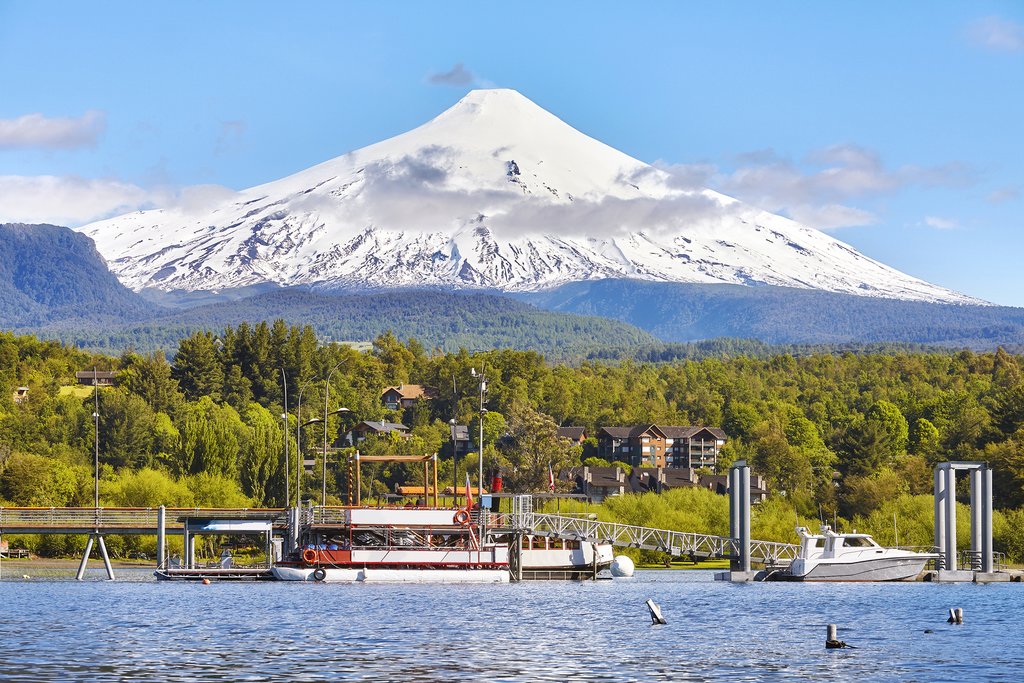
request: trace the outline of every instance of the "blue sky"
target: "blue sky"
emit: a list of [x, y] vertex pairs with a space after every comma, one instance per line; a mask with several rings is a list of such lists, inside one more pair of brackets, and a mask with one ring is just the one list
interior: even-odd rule
[[441, 112], [474, 87], [513, 87], [578, 129], [640, 159], [704, 178], [715, 189], [819, 227], [885, 263], [930, 281], [1001, 304], [1024, 306], [1024, 278], [1019, 274], [1024, 235], [1024, 2], [780, 3], [683, 3], [521, 2], [505, 3], [11, 2], [0, 0], [0, 221], [54, 222], [75, 225], [140, 207], [176, 201], [218, 186], [239, 189], [274, 179], [412, 128]]

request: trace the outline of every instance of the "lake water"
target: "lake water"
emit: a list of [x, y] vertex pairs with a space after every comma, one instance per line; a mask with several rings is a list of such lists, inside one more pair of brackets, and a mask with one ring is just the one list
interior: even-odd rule
[[[788, 681], [1018, 681], [1024, 678], [1024, 651], [1021, 647], [1024, 584], [716, 584], [710, 572], [639, 571], [634, 579], [475, 586], [258, 583], [208, 585], [149, 581], [149, 570], [119, 571], [118, 581], [11, 580], [7, 564], [0, 587], [0, 681], [444, 681], [474, 679], [489, 681]], [[839, 624], [839, 637], [858, 649], [827, 652], [823, 647], [827, 623]], [[652, 627], [644, 602], [650, 597], [660, 604], [669, 625]], [[965, 626], [944, 623], [950, 606], [965, 609]]]

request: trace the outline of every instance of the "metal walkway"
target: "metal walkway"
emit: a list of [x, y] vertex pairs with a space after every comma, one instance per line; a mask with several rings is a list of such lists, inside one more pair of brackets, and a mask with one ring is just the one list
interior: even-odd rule
[[[0, 534], [30, 534], [49, 533], [86, 534], [97, 531], [115, 534], [126, 534], [157, 535], [159, 508], [0, 508]], [[270, 508], [234, 509], [178, 508], [166, 508], [166, 520], [179, 521], [185, 518], [198, 519], [206, 518], [248, 520], [268, 520], [273, 522], [275, 528], [288, 528], [288, 510]], [[180, 528], [168, 525], [168, 533], [180, 533]]]
[[[532, 535], [600, 543], [609, 543], [613, 545], [665, 552], [675, 557], [689, 557], [697, 559], [734, 559], [739, 557], [738, 541], [727, 537], [667, 530], [598, 521], [584, 518], [538, 513], [531, 513], [520, 516], [515, 525], [520, 532]], [[764, 541], [751, 540], [751, 560], [769, 565], [786, 564], [797, 556], [798, 545]]]
[[[512, 515], [502, 515], [498, 525], [505, 525], [519, 533], [588, 542], [607, 543], [617, 546], [661, 551], [676, 557], [689, 557], [695, 559], [740, 559], [739, 539], [706, 534], [693, 533], [598, 521], [589, 517], [559, 515], [532, 512], [532, 499], [527, 495], [514, 498]], [[750, 559], [769, 566], [786, 565], [797, 556], [799, 545], [755, 540], [750, 540]]]

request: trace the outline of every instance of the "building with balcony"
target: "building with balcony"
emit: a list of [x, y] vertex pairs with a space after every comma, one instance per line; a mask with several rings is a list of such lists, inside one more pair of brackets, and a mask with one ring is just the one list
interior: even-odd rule
[[662, 426], [651, 424], [625, 427], [603, 427], [597, 432], [598, 456], [610, 462], [618, 460], [629, 464], [633, 467], [676, 468], [688, 469], [703, 467], [713, 468], [717, 463], [719, 451], [728, 438], [720, 428], [691, 426]]

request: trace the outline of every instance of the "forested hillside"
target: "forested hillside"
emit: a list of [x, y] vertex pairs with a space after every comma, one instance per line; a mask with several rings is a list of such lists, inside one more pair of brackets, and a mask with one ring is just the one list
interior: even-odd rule
[[725, 337], [754, 339], [773, 344], [913, 343], [991, 350], [998, 346], [1024, 346], [1024, 308], [930, 303], [868, 297], [786, 287], [709, 284], [656, 283], [633, 280], [604, 280], [568, 284], [553, 290], [519, 295], [519, 298], [546, 309], [589, 315], [600, 315], [636, 325], [668, 343]]
[[[0, 335], [0, 497], [8, 505], [91, 505], [92, 397], [60, 389], [72, 383], [74, 371], [95, 366], [118, 371], [118, 386], [100, 391], [101, 498], [105, 505], [281, 505], [284, 499], [283, 371], [287, 380], [291, 471], [296, 469], [296, 425], [324, 412], [326, 379], [330, 377], [329, 409], [348, 407], [356, 418], [404, 421], [414, 433], [410, 440], [366, 442], [364, 452], [446, 453], [450, 417], [476, 430], [478, 388], [470, 368], [485, 372], [489, 381], [485, 427], [485, 464], [502, 468], [513, 492], [543, 487], [549, 463], [556, 470], [593, 456], [593, 444], [573, 448], [554, 437], [556, 425], [604, 426], [648, 423], [721, 425], [730, 436], [721, 466], [744, 457], [769, 481], [773, 499], [756, 514], [762, 532], [788, 540], [796, 512], [809, 519], [837, 517], [881, 534], [891, 527], [893, 511], [920, 519], [930, 510], [931, 466], [945, 459], [986, 460], [995, 467], [998, 549], [1024, 560], [1024, 359], [1001, 350], [994, 352], [775, 355], [763, 358], [739, 356], [656, 364], [585, 362], [577, 366], [554, 364], [532, 351], [430, 353], [421, 343], [380, 335], [369, 352], [318, 342], [314, 331], [277, 322], [191, 335], [180, 344], [170, 364], [162, 355], [94, 356], [29, 337]], [[601, 514], [677, 524], [688, 517], [663, 506], [697, 505], [696, 495], [682, 493], [637, 507], [624, 500]], [[440, 396], [404, 413], [385, 411], [378, 398], [385, 386], [416, 382], [438, 387]], [[364, 498], [390, 490], [400, 482], [417, 482], [418, 472], [396, 467], [366, 472]], [[338, 455], [332, 455], [328, 470], [329, 503], [345, 500], [347, 480]], [[315, 423], [302, 430], [303, 452], [314, 455], [324, 433]], [[319, 467], [304, 480], [304, 498], [319, 498]], [[333, 414], [327, 425], [331, 441], [351, 423]], [[15, 405], [10, 389], [21, 384], [30, 387], [28, 399]], [[441, 478], [451, 482], [451, 462], [445, 459]], [[913, 542], [929, 542], [920, 523]]]
[[638, 349], [641, 345], [657, 343], [656, 338], [634, 326], [610, 319], [546, 311], [513, 299], [483, 294], [461, 294], [419, 290], [377, 292], [370, 294], [326, 295], [295, 289], [261, 294], [236, 301], [228, 301], [154, 315], [145, 322], [119, 325], [51, 324], [39, 331], [41, 335], [85, 348], [118, 351], [129, 348], [144, 352], [159, 349], [173, 350], [181, 339], [200, 329], [217, 329], [246, 321], [282, 318], [311, 326], [322, 340], [369, 341], [391, 329], [405, 338], [416, 337], [425, 347], [453, 351], [463, 348], [508, 348], [536, 350], [554, 358], [584, 357], [605, 348]]
[[108, 270], [91, 239], [67, 228], [49, 225], [0, 224], [0, 323], [3, 329], [37, 326], [53, 321], [75, 322], [98, 326], [153, 314], [154, 307], [120, 284]]

